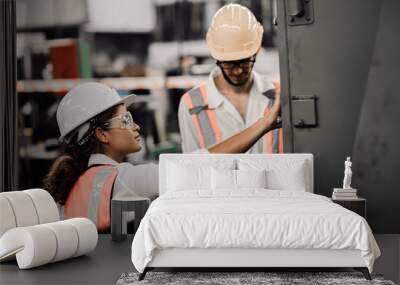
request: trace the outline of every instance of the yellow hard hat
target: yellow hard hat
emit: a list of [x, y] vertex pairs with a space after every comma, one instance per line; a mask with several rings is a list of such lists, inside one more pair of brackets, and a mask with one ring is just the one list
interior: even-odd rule
[[220, 8], [213, 17], [212, 21], [207, 33], [207, 45], [212, 57], [221, 61], [227, 61], [238, 60], [250, 57], [257, 53], [261, 45], [263, 32], [263, 27], [257, 20], [252, 12], [247, 8], [238, 4], [229, 4]]

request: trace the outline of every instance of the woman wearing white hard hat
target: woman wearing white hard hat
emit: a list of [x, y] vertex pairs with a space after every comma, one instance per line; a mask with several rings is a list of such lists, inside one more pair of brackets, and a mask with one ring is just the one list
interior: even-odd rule
[[[134, 94], [121, 99], [116, 91], [103, 84], [92, 82], [78, 85], [65, 95], [58, 106], [57, 115], [57, 122], [61, 133], [60, 141], [66, 144], [66, 153], [56, 160], [45, 180], [45, 187], [62, 207], [63, 214], [65, 218], [80, 216], [88, 217], [94, 221], [100, 231], [108, 230], [110, 226], [110, 202], [112, 198], [133, 197], [142, 197], [155, 198], [158, 194], [158, 165], [150, 164], [135, 166], [129, 163], [123, 162], [126, 155], [132, 153], [137, 152], [141, 149], [139, 132], [140, 127], [133, 122], [131, 114], [127, 111], [127, 107], [134, 102]], [[276, 119], [280, 110], [279, 97], [269, 116], [260, 119], [250, 127], [226, 140], [209, 148], [199, 151], [206, 153], [238, 153], [247, 151], [260, 137], [277, 126]]]

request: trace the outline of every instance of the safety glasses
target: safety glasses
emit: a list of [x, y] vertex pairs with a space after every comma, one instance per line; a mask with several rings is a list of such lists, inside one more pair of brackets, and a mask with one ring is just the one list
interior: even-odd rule
[[235, 67], [239, 67], [242, 69], [249, 69], [253, 67], [256, 59], [255, 56], [252, 56], [252, 57], [241, 60], [233, 61], [217, 61], [216, 65], [217, 64], [220, 68], [227, 70], [231, 70], [235, 68]]
[[110, 129], [113, 128], [131, 129], [134, 125], [134, 122], [131, 114], [128, 110], [127, 112], [116, 116], [112, 118], [106, 123], [104, 125], [105, 127]]

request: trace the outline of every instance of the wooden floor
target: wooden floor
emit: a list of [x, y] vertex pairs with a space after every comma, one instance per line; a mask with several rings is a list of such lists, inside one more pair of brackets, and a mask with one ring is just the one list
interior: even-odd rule
[[[115, 284], [121, 274], [125, 272], [130, 272], [134, 271], [130, 256], [130, 251], [132, 236], [124, 242], [118, 243], [112, 242], [109, 235], [100, 235], [98, 245], [95, 251], [88, 255], [28, 270], [19, 270], [15, 262], [9, 262], [0, 265], [0, 285], [17, 284]], [[400, 235], [376, 235], [377, 241], [382, 252], [382, 256], [375, 262], [374, 272], [383, 274], [386, 279], [391, 280], [398, 284], [400, 281]]]

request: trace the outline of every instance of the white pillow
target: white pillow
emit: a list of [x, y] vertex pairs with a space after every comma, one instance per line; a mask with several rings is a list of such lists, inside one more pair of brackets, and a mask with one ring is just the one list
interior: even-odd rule
[[263, 170], [236, 170], [237, 180], [237, 188], [267, 188], [267, 172], [264, 168]]
[[280, 190], [301, 191], [305, 192], [307, 188], [306, 184], [307, 185], [304, 173], [303, 166], [297, 165], [296, 167], [291, 169], [288, 171], [282, 171], [275, 169], [267, 171], [267, 175], [268, 187], [269, 189]]
[[253, 160], [245, 159], [238, 159], [238, 166], [239, 170], [255, 170], [266, 169], [266, 174], [267, 188], [275, 190], [306, 191], [308, 188], [309, 182], [307, 178], [307, 166], [305, 161], [295, 161], [288, 159], [281, 159], [267, 160], [257, 159]]
[[222, 169], [218, 169], [212, 168], [211, 173], [211, 178], [212, 184], [211, 188], [214, 190], [222, 189], [231, 190], [236, 190], [236, 184], [237, 186], [236, 179], [236, 170]]
[[212, 189], [215, 190], [223, 189], [228, 190], [238, 190], [242, 188], [266, 188], [267, 185], [266, 180], [266, 170], [224, 170], [212, 168], [211, 173]]
[[211, 189], [211, 167], [207, 166], [202, 167], [200, 166], [191, 166], [189, 167], [185, 165], [173, 163], [168, 163], [168, 172], [167, 187], [168, 191], [181, 191], [197, 189]]

